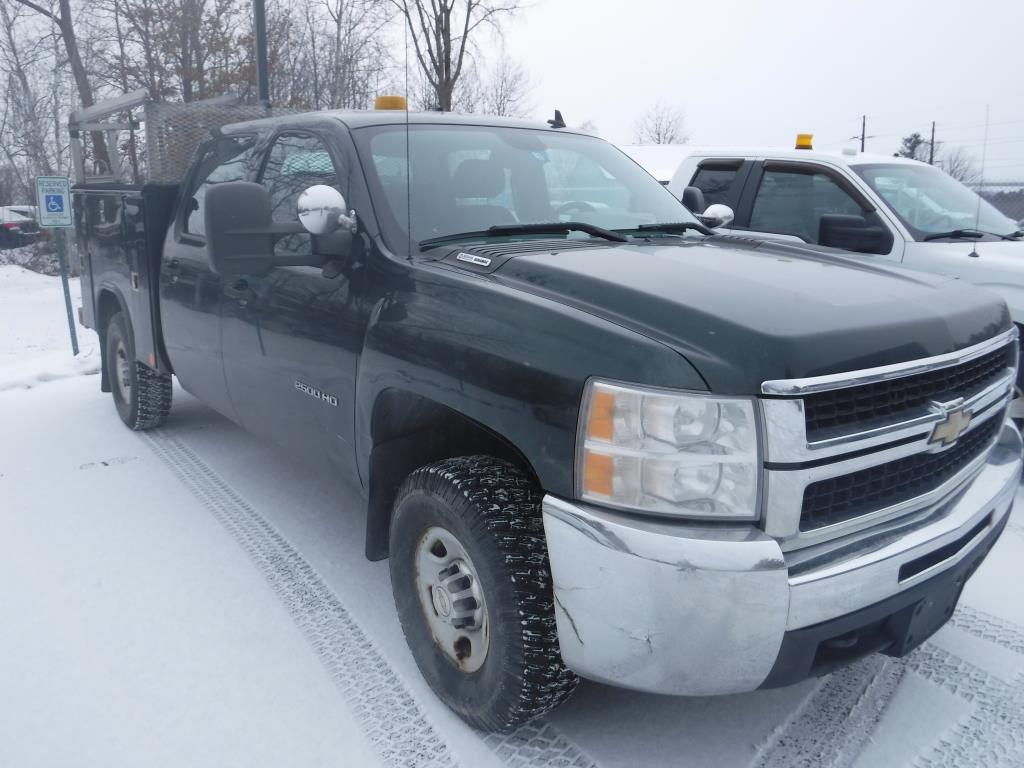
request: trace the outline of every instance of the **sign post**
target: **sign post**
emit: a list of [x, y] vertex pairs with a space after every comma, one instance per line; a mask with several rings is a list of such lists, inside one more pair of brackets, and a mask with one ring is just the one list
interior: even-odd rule
[[77, 335], [74, 323], [68, 276], [64, 228], [73, 227], [69, 179], [62, 176], [42, 176], [36, 178], [36, 191], [39, 227], [53, 229], [62, 282], [73, 355], [79, 355]]

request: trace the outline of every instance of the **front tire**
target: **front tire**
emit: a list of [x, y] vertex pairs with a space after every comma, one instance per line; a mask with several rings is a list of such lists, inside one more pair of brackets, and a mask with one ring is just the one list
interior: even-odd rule
[[541, 493], [526, 475], [509, 463], [487, 456], [468, 456], [432, 463], [413, 472], [401, 486], [394, 507], [389, 544], [392, 587], [402, 629], [421, 673], [439, 698], [470, 725], [481, 730], [508, 732], [556, 708], [571, 695], [579, 680], [565, 665], [560, 654], [555, 620], [552, 586], [540, 508]]
[[172, 403], [172, 381], [170, 375], [160, 373], [137, 361], [135, 355], [134, 340], [127, 317], [123, 312], [116, 312], [109, 320], [106, 333], [105, 357], [106, 371], [116, 409], [121, 420], [132, 430], [144, 430], [162, 426], [166, 420]]

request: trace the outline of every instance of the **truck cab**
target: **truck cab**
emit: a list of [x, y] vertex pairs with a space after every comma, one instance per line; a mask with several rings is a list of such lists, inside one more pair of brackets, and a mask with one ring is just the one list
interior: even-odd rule
[[[690, 187], [694, 206], [728, 206], [733, 217], [719, 229], [749, 236], [777, 239], [847, 250], [863, 261], [891, 263], [913, 270], [954, 276], [997, 292], [1005, 299], [1018, 326], [1024, 324], [1024, 230], [977, 194], [936, 167], [910, 159], [864, 153], [849, 149], [838, 151], [754, 147], [642, 146], [623, 148], [681, 199]], [[1024, 399], [1015, 405], [1014, 418], [1024, 418]]]
[[875, 652], [904, 655], [947, 621], [967, 580], [1006, 527], [1021, 469], [1021, 436], [1006, 418], [1018, 362], [1017, 331], [999, 297], [948, 278], [860, 264], [805, 244], [715, 234], [616, 147], [565, 127], [477, 116], [376, 110], [283, 115], [225, 123], [206, 136], [179, 180], [79, 182], [74, 192], [78, 247], [83, 260], [83, 320], [101, 335], [106, 389], [126, 427], [174, 429], [172, 376], [195, 397], [281, 449], [282, 456], [346, 477], [362, 492], [365, 518], [367, 557], [388, 560], [396, 609], [412, 655], [434, 692], [470, 725], [508, 732], [564, 703], [582, 677], [633, 689], [677, 695], [712, 695], [788, 685]]

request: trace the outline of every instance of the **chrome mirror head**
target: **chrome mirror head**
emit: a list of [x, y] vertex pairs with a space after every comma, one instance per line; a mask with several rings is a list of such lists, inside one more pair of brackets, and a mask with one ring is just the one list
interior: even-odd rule
[[355, 233], [357, 222], [355, 212], [348, 210], [344, 196], [338, 190], [326, 185], [314, 185], [304, 190], [300, 195], [297, 202], [298, 218], [304, 228], [313, 235], [325, 235], [342, 228]]
[[711, 228], [725, 227], [732, 222], [734, 218], [734, 212], [729, 206], [722, 204], [713, 204], [707, 207], [705, 211], [697, 217], [703, 224]]

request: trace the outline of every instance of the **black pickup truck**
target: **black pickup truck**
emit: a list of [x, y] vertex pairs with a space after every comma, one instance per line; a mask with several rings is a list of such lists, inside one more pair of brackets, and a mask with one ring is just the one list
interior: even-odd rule
[[1001, 535], [1021, 472], [1021, 437], [1006, 417], [1017, 364], [1016, 329], [998, 297], [957, 281], [858, 263], [796, 246], [710, 233], [666, 190], [611, 144], [567, 129], [489, 118], [369, 110], [295, 115], [231, 124], [213, 131], [180, 184], [83, 183], [74, 190], [78, 246], [84, 263], [82, 320], [101, 335], [104, 363], [101, 382], [128, 428], [163, 426], [171, 407], [173, 374], [185, 390], [294, 458], [349, 477], [365, 496], [367, 558], [389, 558], [395, 603], [411, 652], [432, 689], [468, 723], [506, 731], [558, 706], [584, 677], [638, 690], [687, 695], [730, 693], [789, 684], [874, 652], [905, 655], [947, 621], [967, 579]]

